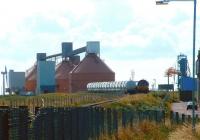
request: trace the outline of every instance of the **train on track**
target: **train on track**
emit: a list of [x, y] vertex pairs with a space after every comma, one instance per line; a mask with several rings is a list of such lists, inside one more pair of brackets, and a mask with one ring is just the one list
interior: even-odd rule
[[99, 93], [103, 92], [105, 93], [106, 92], [120, 92], [126, 94], [143, 93], [148, 93], [149, 91], [149, 82], [143, 79], [139, 81], [121, 81], [105, 82], [95, 82], [89, 83], [87, 84], [87, 88], [88, 92], [101, 92]]

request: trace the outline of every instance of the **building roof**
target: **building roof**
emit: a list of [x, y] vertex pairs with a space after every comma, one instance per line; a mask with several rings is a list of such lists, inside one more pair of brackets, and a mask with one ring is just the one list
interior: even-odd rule
[[73, 69], [71, 73], [114, 73], [99, 57], [95, 54], [89, 54], [78, 64], [80, 65], [78, 65]]
[[63, 61], [57, 65], [56, 70], [56, 77], [55, 75], [56, 79], [67, 79], [69, 76], [68, 75], [71, 70], [75, 67], [70, 61]]
[[26, 80], [29, 80], [27, 81], [32, 80], [36, 80], [37, 69], [37, 65], [35, 63], [30, 69], [26, 71]]

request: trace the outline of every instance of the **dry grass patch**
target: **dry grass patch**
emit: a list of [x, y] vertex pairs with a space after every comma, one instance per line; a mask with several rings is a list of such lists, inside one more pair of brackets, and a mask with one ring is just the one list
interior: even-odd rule
[[100, 140], [167, 140], [169, 132], [171, 131], [171, 128], [165, 126], [160, 124], [155, 124], [157, 123], [146, 121], [144, 121], [140, 123], [135, 125], [136, 126], [124, 128], [120, 128], [117, 134], [113, 134], [113, 135], [109, 137], [110, 136], [101, 136]]
[[192, 130], [192, 126], [189, 124], [185, 124], [180, 126], [179, 126], [176, 130], [169, 135], [169, 140], [199, 140], [200, 138], [200, 124], [197, 124], [196, 127], [196, 132], [193, 132]]

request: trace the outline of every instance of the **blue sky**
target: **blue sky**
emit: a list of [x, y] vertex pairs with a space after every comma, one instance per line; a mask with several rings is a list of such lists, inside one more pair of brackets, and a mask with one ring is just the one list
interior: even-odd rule
[[[49, 54], [59, 53], [61, 49], [61, 42], [66, 41], [72, 41], [74, 44], [74, 48], [84, 47], [87, 41], [101, 41], [101, 57], [110, 67], [116, 74], [116, 80], [128, 80], [130, 77], [131, 70], [135, 70], [135, 80], [146, 79], [151, 83], [155, 78], [158, 83], [164, 83], [168, 80], [164, 76], [164, 72], [167, 68], [176, 64], [177, 55], [181, 52], [187, 55], [191, 65], [192, 43], [192, 30], [193, 6], [193, 2], [172, 2], [166, 6], [156, 6], [154, 0], [78, 0], [20, 0], [16, 1], [12, 0], [0, 0], [0, 69], [3, 70], [5, 64], [10, 69], [17, 71], [24, 71], [34, 64], [37, 52], [45, 52]], [[197, 13], [197, 38], [196, 45], [199, 50], [199, 41], [198, 37], [200, 33], [198, 29], [199, 17]], [[200, 9], [199, 5], [196, 10]]]

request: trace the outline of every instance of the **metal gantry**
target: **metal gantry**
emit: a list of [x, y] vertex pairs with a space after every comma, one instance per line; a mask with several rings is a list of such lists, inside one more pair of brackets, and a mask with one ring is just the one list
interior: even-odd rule
[[194, 96], [195, 92], [195, 88], [194, 87], [195, 83], [195, 79], [194, 81], [195, 77], [195, 50], [196, 34], [196, 6], [197, 0], [158, 0], [157, 2], [156, 0], [156, 5], [166, 5], [170, 2], [177, 1], [193, 1], [194, 3], [194, 11], [193, 26], [193, 83], [192, 98], [193, 105], [192, 110], [192, 128], [194, 132], [195, 129], [195, 107], [194, 109], [195, 104], [194, 100], [195, 94]]

